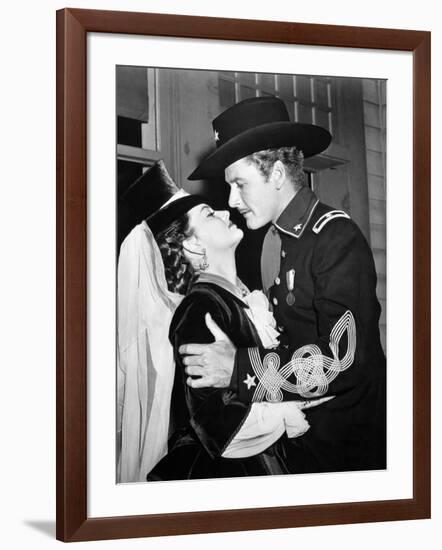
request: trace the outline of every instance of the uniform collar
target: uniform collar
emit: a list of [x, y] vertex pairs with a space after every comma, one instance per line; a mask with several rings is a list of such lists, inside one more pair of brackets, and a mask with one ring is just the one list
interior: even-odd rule
[[238, 298], [243, 300], [246, 295], [250, 292], [241, 280], [237, 277], [237, 285], [233, 285], [230, 281], [221, 276], [210, 273], [200, 273], [195, 283], [209, 283], [217, 285], [226, 290]]
[[302, 187], [296, 194], [273, 225], [281, 232], [296, 238], [300, 238], [312, 215], [319, 201], [314, 193], [307, 187]]

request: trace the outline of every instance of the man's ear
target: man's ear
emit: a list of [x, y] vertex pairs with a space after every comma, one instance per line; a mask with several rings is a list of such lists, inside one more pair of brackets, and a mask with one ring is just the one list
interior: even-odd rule
[[278, 190], [282, 188], [285, 182], [286, 178], [286, 170], [284, 164], [278, 160], [274, 163], [270, 177], [272, 182]]

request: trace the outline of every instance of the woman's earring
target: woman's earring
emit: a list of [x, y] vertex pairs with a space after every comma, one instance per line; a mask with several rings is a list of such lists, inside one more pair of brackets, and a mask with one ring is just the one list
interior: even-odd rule
[[199, 266], [199, 268], [202, 272], [203, 271], [207, 270], [209, 266], [208, 259], [207, 261], [206, 249], [203, 249], [202, 252], [202, 256], [203, 256]]

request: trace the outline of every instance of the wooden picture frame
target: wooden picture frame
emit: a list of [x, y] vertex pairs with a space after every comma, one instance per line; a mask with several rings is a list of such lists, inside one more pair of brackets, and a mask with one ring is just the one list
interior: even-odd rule
[[[414, 519], [430, 517], [430, 33], [405, 30], [348, 27], [295, 23], [72, 9], [57, 11], [57, 539], [64, 541], [76, 541], [215, 532]], [[87, 73], [87, 32], [228, 40], [405, 51], [413, 53], [413, 379], [413, 499], [229, 510], [100, 518], [89, 518], [87, 514], [87, 177], [86, 121], [87, 111], [86, 77]]]

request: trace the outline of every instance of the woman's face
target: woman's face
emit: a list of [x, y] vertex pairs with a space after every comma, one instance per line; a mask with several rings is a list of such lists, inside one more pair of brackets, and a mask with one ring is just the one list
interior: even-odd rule
[[230, 249], [234, 250], [241, 240], [243, 236], [243, 231], [230, 221], [230, 215], [228, 211], [215, 211], [209, 206], [205, 204], [201, 204], [196, 206], [188, 212], [189, 218], [189, 227], [195, 240], [201, 247], [206, 249], [207, 253], [219, 253]]

